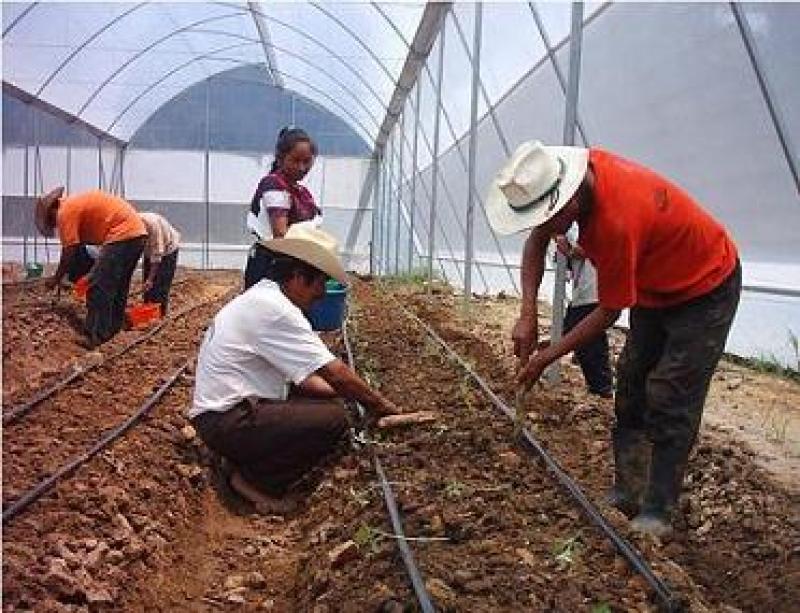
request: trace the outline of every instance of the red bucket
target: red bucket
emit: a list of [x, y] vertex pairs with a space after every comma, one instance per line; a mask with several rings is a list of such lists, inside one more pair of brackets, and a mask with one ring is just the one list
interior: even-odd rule
[[161, 318], [161, 305], [158, 303], [144, 303], [126, 308], [126, 320], [129, 328], [134, 329], [140, 329], [148, 327], [151, 323]]
[[88, 275], [84, 275], [77, 280], [74, 284], [72, 290], [73, 294], [76, 299], [81, 301], [85, 301], [87, 297], [89, 286], [89, 279]]

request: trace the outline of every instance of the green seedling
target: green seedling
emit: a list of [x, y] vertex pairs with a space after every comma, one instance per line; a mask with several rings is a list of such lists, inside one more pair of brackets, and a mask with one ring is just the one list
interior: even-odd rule
[[367, 489], [368, 490], [357, 490], [352, 486], [348, 489], [351, 496], [356, 502], [360, 507], [365, 507], [369, 505], [371, 492]]
[[451, 480], [445, 485], [444, 492], [445, 496], [450, 499], [457, 499], [461, 497], [465, 494], [468, 488], [465, 484], [457, 480]]
[[434, 436], [439, 437], [444, 436], [450, 429], [446, 424], [439, 423], [434, 426]]
[[562, 570], [571, 566], [576, 562], [580, 554], [583, 545], [581, 539], [581, 534], [579, 533], [572, 537], [564, 540], [558, 541], [555, 545], [552, 552], [558, 567]]
[[418, 542], [449, 541], [449, 537], [410, 537], [389, 533], [373, 528], [366, 523], [362, 523], [357, 530], [353, 537], [353, 541], [360, 547], [364, 548], [368, 548], [371, 553], [377, 553], [379, 549], [379, 544], [381, 540], [387, 538], [391, 539]]
[[379, 548], [379, 543], [381, 536], [379, 532], [367, 524], [363, 522], [356, 531], [353, 537], [353, 541], [361, 548], [367, 548], [372, 553], [377, 553]]
[[612, 609], [608, 603], [603, 602], [593, 604], [591, 609], [591, 613], [612, 613]]

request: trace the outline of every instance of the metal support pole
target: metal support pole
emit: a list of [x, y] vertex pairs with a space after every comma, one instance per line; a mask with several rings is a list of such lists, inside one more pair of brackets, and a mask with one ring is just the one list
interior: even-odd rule
[[[541, 38], [546, 50], [547, 55], [553, 68], [561, 89], [565, 97], [567, 97], [567, 86], [560, 67], [557, 61], [556, 56], [542, 19], [534, 2], [528, 2], [529, 9], [539, 32]], [[576, 120], [577, 128], [584, 146], [588, 147], [589, 141], [584, 128], [579, 118], [576, 113]]]
[[468, 191], [466, 217], [465, 248], [465, 271], [464, 298], [466, 305], [471, 301], [472, 289], [472, 266], [474, 254], [474, 222], [477, 131], [478, 96], [480, 77], [480, 62], [483, 3], [479, 1], [474, 4], [474, 28], [472, 62], [471, 104], [470, 113], [468, 168]]
[[376, 256], [377, 252], [378, 236], [378, 222], [379, 202], [382, 184], [381, 173], [381, 166], [382, 162], [380, 153], [376, 152], [372, 164], [376, 166], [375, 171], [375, 180], [372, 187], [372, 195], [371, 199], [372, 203], [371, 218], [371, 236], [369, 252], [370, 262], [370, 266], [369, 270], [371, 275], [376, 274], [377, 268]]
[[432, 160], [432, 176], [430, 210], [428, 251], [429, 257], [428, 268], [429, 292], [431, 291], [433, 278], [433, 267], [435, 244], [436, 212], [439, 176], [439, 138], [442, 95], [442, 88], [444, 61], [444, 52], [446, 28], [442, 27], [439, 39], [439, 53], [436, 83], [436, 95]]
[[795, 184], [796, 190], [800, 195], [800, 174], [798, 170], [798, 164], [786, 125], [778, 107], [774, 103], [775, 96], [756, 51], [755, 38], [741, 6], [735, 2], [731, 2], [730, 6], [734, 16], [748, 56], [753, 69], [779, 141], [782, 150]]
[[[32, 125], [34, 153], [33, 184], [33, 191], [34, 195], [42, 193], [41, 188], [41, 165], [40, 152], [38, 140], [38, 124], [37, 117], [34, 113], [32, 116], [33, 121]], [[33, 245], [34, 257], [34, 262], [39, 264], [38, 251], [38, 232], [34, 231]]]
[[[583, 12], [583, 2], [573, 2], [569, 51], [569, 68], [563, 140], [564, 145], [574, 146], [579, 89]], [[566, 269], [566, 259], [560, 252], [556, 251], [556, 268], [551, 330], [551, 339], [555, 342], [562, 338], [565, 297]], [[559, 383], [561, 375], [559, 365], [556, 361], [548, 371], [548, 377], [551, 383]]]
[[394, 153], [393, 142], [393, 137], [387, 142], [386, 159], [386, 184], [385, 199], [384, 226], [383, 269], [385, 275], [389, 275], [391, 262], [390, 256], [391, 250], [391, 236], [392, 198], [393, 181], [392, 180]]
[[97, 139], [98, 163], [98, 189], [105, 190], [104, 171], [102, 153], [102, 140], [99, 136]]
[[127, 149], [127, 145], [123, 145], [120, 150], [120, 173], [119, 177], [120, 183], [120, 196], [124, 199], [126, 196], [125, 182], [124, 171], [124, 165], [125, 157]]
[[209, 269], [210, 251], [210, 179], [209, 175], [210, 171], [210, 156], [209, 152], [210, 142], [210, 84], [211, 80], [210, 76], [206, 81], [205, 112], [205, 141], [204, 164], [204, 190], [205, 212], [205, 228], [203, 252], [203, 269]]
[[380, 209], [380, 232], [379, 255], [379, 262], [378, 269], [379, 275], [383, 275], [385, 271], [385, 261], [386, 251], [385, 247], [386, 231], [386, 222], [388, 195], [388, 145], [383, 149], [382, 162], [382, 187]]
[[[29, 142], [26, 141], [23, 164], [23, 170], [24, 174], [23, 179], [23, 192], [26, 198], [30, 197], [29, 174]], [[29, 223], [26, 227], [25, 233], [23, 239], [23, 264], [27, 266], [28, 260], [28, 229], [33, 224]], [[33, 113], [33, 107], [29, 105], [29, 141], [32, 140], [32, 135], [33, 125], [32, 121]], [[31, 221], [33, 218], [31, 215]]]
[[68, 144], [66, 151], [66, 161], [65, 184], [65, 189], [67, 194], [71, 194], [72, 158], [72, 145]]
[[408, 256], [408, 268], [410, 274], [413, 269], [414, 241], [416, 198], [416, 183], [418, 168], [418, 136], [420, 119], [421, 85], [419, 79], [416, 84], [416, 88], [414, 122], [414, 131], [412, 157], [411, 192], [411, 203], [409, 227]]
[[403, 199], [404, 175], [404, 157], [403, 153], [404, 149], [405, 129], [405, 108], [400, 118], [399, 135], [399, 158], [397, 208], [396, 230], [395, 239], [395, 264], [394, 271], [397, 276], [400, 271], [399, 258], [400, 254], [401, 212], [401, 204]]

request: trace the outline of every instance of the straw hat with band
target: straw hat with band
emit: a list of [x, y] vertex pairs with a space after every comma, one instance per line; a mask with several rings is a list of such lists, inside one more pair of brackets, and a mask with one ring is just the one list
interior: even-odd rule
[[262, 246], [274, 252], [289, 255], [305, 262], [343, 284], [347, 284], [347, 275], [336, 253], [337, 249], [337, 241], [333, 236], [309, 223], [298, 223], [290, 226], [283, 238], [258, 241]]
[[35, 225], [42, 235], [49, 237], [53, 237], [55, 233], [55, 223], [50, 223], [50, 218], [49, 214], [52, 207], [56, 205], [63, 195], [64, 191], [64, 186], [54, 189], [43, 196], [36, 199], [34, 217]]
[[511, 234], [542, 225], [562, 209], [574, 195], [585, 176], [588, 164], [589, 151], [583, 147], [547, 146], [538, 141], [530, 141], [520, 145], [511, 157], [499, 171], [490, 186], [486, 201], [486, 212], [492, 228], [500, 234]]

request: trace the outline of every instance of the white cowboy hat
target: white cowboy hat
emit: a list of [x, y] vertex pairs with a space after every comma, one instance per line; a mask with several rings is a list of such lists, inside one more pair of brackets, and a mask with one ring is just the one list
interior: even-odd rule
[[292, 256], [307, 263], [343, 284], [347, 284], [347, 275], [337, 255], [337, 241], [333, 236], [309, 223], [297, 223], [290, 226], [283, 238], [277, 238], [260, 241], [263, 246], [272, 251]]
[[520, 145], [498, 173], [490, 186], [486, 201], [486, 212], [492, 228], [500, 234], [511, 234], [543, 224], [564, 207], [575, 193], [585, 177], [588, 163], [588, 149], [576, 147], [547, 146], [538, 141], [529, 141]]
[[40, 233], [47, 237], [54, 237], [55, 225], [49, 222], [49, 213], [51, 208], [58, 203], [64, 192], [64, 187], [57, 187], [46, 194], [36, 199], [35, 204], [34, 218], [35, 224]]

